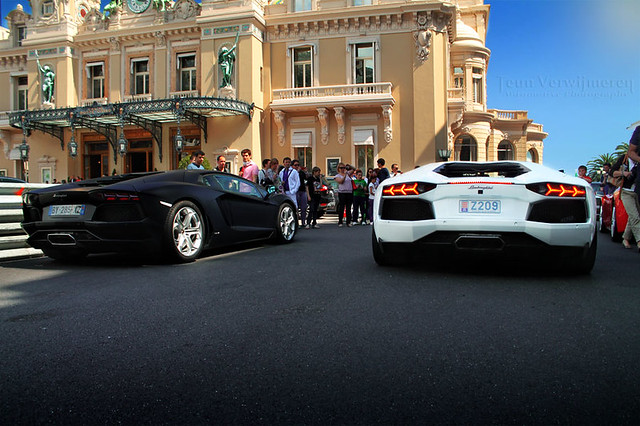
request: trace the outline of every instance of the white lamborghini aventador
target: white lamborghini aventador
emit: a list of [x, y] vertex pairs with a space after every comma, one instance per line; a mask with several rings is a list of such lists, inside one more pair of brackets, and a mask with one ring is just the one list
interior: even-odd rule
[[393, 264], [408, 255], [425, 255], [433, 247], [439, 254], [449, 249], [452, 255], [462, 252], [523, 256], [549, 255], [570, 270], [580, 273], [589, 273], [594, 265], [597, 246], [596, 219], [596, 199], [591, 186], [585, 181], [534, 163], [510, 161], [484, 162], [463, 162], [451, 161], [426, 165], [384, 181], [376, 191], [372, 245], [374, 260], [381, 265]]

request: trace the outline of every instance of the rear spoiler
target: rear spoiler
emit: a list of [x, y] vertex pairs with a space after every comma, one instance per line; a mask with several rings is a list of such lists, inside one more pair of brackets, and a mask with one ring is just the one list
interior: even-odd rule
[[498, 175], [507, 178], [513, 178], [532, 171], [520, 163], [510, 162], [475, 163], [471, 162], [457, 163], [459, 162], [447, 162], [434, 169], [434, 172], [439, 174], [448, 178], [471, 177], [486, 177]]

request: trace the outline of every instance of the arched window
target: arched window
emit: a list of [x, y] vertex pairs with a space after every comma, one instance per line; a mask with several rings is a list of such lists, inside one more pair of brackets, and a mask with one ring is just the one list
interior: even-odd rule
[[514, 160], [514, 148], [511, 142], [507, 140], [504, 140], [499, 143], [498, 147], [497, 156], [498, 160]]
[[538, 163], [538, 154], [536, 150], [532, 148], [527, 151], [527, 153], [526, 160], [529, 162]]
[[455, 142], [455, 160], [462, 161], [477, 161], [477, 143], [475, 139], [470, 135], [459, 135]]

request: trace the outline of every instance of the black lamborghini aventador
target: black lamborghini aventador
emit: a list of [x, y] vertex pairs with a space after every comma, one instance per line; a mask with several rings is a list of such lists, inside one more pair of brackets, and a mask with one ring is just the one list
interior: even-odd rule
[[81, 181], [34, 190], [23, 194], [24, 229], [30, 235], [27, 241], [32, 247], [40, 249], [49, 257], [64, 260], [81, 258], [92, 253], [162, 254], [177, 262], [194, 261], [204, 249], [257, 240], [269, 240], [284, 243], [293, 241], [297, 228], [296, 208], [288, 197], [268, 191], [256, 184], [234, 175], [211, 171], [189, 170], [127, 174]]

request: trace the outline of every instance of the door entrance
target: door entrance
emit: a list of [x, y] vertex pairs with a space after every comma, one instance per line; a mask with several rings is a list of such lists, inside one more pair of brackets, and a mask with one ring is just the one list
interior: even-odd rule
[[93, 142], [85, 144], [84, 167], [84, 174], [83, 178], [87, 179], [96, 178], [107, 175], [109, 174], [108, 165], [108, 143], [106, 142]]
[[127, 173], [144, 172], [153, 171], [153, 157], [152, 140], [133, 140], [129, 142], [129, 150], [126, 156], [125, 167]]

